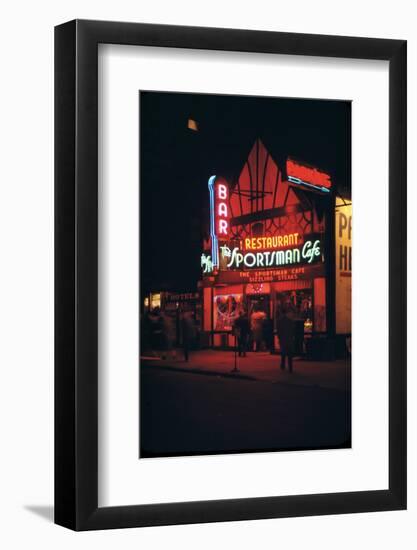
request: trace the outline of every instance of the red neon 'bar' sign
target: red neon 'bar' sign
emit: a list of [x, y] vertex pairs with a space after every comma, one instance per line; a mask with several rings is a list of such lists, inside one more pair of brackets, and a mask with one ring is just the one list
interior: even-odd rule
[[216, 177], [216, 178], [212, 185], [212, 202], [211, 206], [214, 225], [214, 233], [219, 240], [227, 238], [229, 234], [229, 190], [228, 185], [225, 179], [221, 177]]
[[218, 183], [216, 186], [217, 202], [217, 210], [216, 214], [218, 230], [218, 238], [227, 237], [229, 230], [228, 198], [228, 187], [223, 183]]
[[213, 267], [218, 267], [219, 263], [218, 248], [218, 242], [227, 239], [229, 232], [229, 188], [225, 179], [220, 177], [211, 176], [208, 183], [210, 199], [210, 231], [212, 246], [212, 255], [211, 260]]

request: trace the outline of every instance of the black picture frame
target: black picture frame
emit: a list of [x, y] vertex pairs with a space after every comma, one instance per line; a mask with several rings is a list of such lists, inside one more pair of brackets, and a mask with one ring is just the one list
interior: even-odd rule
[[[87, 530], [177, 524], [394, 510], [406, 509], [406, 41], [212, 28], [204, 28], [96, 21], [75, 20], [55, 27], [55, 523], [76, 530]], [[196, 49], [380, 60], [389, 61], [389, 488], [385, 490], [238, 499], [111, 507], [98, 507], [98, 313], [98, 45], [106, 43]]]

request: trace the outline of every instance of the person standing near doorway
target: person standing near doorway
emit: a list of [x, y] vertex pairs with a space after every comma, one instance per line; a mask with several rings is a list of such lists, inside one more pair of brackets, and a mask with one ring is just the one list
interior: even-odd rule
[[234, 321], [234, 332], [237, 339], [238, 349], [238, 357], [246, 357], [247, 346], [248, 344], [248, 339], [250, 331], [250, 327], [248, 319], [243, 309], [239, 314], [238, 318]]
[[284, 308], [280, 317], [277, 323], [277, 332], [280, 344], [281, 354], [281, 369], [285, 371], [286, 361], [288, 358], [288, 367], [289, 373], [293, 371], [294, 340], [295, 336], [295, 324], [293, 319], [289, 315], [288, 309]]
[[254, 351], [256, 352], [261, 351], [262, 347], [263, 339], [263, 322], [266, 317], [266, 315], [263, 311], [254, 309], [251, 315], [251, 319], [250, 326], [252, 332], [252, 336], [255, 347]]
[[266, 317], [263, 321], [263, 338], [265, 342], [267, 350], [272, 354], [274, 353], [274, 327], [273, 322], [270, 316], [266, 316]]

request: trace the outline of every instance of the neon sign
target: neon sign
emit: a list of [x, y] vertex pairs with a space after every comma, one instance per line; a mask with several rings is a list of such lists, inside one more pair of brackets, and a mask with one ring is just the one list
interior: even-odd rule
[[216, 176], [210, 176], [208, 183], [210, 202], [210, 231], [212, 250], [211, 260], [213, 268], [219, 266], [219, 255], [218, 246], [219, 240], [227, 240], [229, 233], [229, 189], [225, 180]]
[[211, 273], [213, 270], [213, 263], [210, 255], [207, 255], [203, 253], [201, 256], [201, 266], [203, 270], [203, 273]]
[[267, 236], [258, 237], [246, 238], [241, 241], [241, 247], [247, 250], [263, 250], [274, 249], [280, 247], [285, 247], [300, 244], [301, 239], [299, 233], [290, 233], [292, 234], [274, 236], [266, 237]]
[[241, 251], [239, 247], [234, 247], [232, 251], [227, 245], [221, 247], [223, 258], [228, 258], [227, 268], [260, 268], [285, 266], [303, 263], [311, 264], [321, 258], [321, 241], [318, 239], [314, 240], [306, 240], [302, 247], [283, 249], [285, 250], [278, 250], [253, 252]]
[[316, 168], [307, 166], [296, 162], [291, 159], [287, 159], [287, 176], [289, 182], [295, 184], [312, 188], [319, 191], [327, 193], [329, 192], [332, 185], [330, 177], [327, 173], [320, 171]]

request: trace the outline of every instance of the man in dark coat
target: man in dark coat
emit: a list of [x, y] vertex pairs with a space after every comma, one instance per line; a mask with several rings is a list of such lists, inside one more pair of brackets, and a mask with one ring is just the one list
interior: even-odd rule
[[238, 348], [238, 353], [239, 357], [243, 356], [244, 358], [246, 355], [248, 338], [250, 331], [250, 327], [248, 319], [246, 316], [244, 311], [241, 311], [238, 318], [234, 321], [234, 331], [237, 338]]
[[189, 362], [189, 352], [190, 346], [195, 336], [195, 327], [193, 321], [192, 316], [190, 312], [181, 312], [180, 316], [181, 326], [180, 324], [181, 329], [182, 345], [184, 356], [184, 361]]
[[263, 338], [266, 344], [268, 350], [272, 355], [274, 352], [274, 330], [273, 321], [268, 315], [263, 321], [263, 327], [262, 325], [263, 334]]
[[280, 344], [281, 354], [281, 369], [285, 370], [286, 359], [288, 358], [288, 368], [289, 372], [292, 372], [293, 368], [294, 340], [295, 332], [295, 323], [289, 316], [287, 310], [284, 310], [277, 323], [277, 332]]

